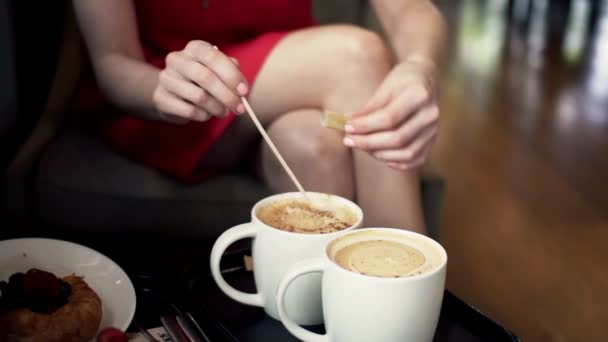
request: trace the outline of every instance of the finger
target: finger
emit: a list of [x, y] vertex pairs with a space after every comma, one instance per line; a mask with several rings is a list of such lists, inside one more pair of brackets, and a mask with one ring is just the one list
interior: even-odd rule
[[348, 113], [347, 116], [350, 118], [355, 118], [363, 116], [368, 114], [374, 111], [376, 111], [385, 106], [389, 103], [392, 97], [389, 89], [381, 86], [371, 99], [365, 104], [363, 108], [359, 110], [352, 113]]
[[236, 58], [232, 57], [231, 57], [230, 58], [234, 64], [238, 67], [240, 67], [240, 63]]
[[432, 142], [437, 133], [437, 128], [434, 126], [428, 128], [415, 139], [407, 148], [386, 150], [374, 151], [373, 156], [381, 160], [389, 162], [410, 163], [419, 158], [425, 150], [427, 146], [431, 145]]
[[226, 114], [226, 109], [222, 103], [221, 103], [202, 88], [187, 80], [181, 75], [176, 72], [169, 69], [160, 73], [159, 80], [160, 85], [166, 88], [170, 92], [204, 110], [214, 116], [222, 117]]
[[156, 89], [153, 95], [153, 99], [156, 105], [156, 108], [161, 112], [167, 115], [172, 115], [191, 120], [200, 121], [205, 121], [209, 119], [209, 114], [189, 103], [179, 98], [162, 87]]
[[375, 133], [358, 135], [352, 134], [347, 135], [344, 142], [347, 146], [354, 147], [369, 151], [393, 149], [399, 149], [411, 143], [420, 132], [424, 131], [426, 127], [436, 126], [439, 114], [438, 108], [434, 105], [424, 108], [403, 124], [396, 130], [383, 131]]
[[420, 167], [426, 163], [429, 154], [432, 148], [432, 144], [429, 144], [421, 154], [420, 156], [411, 162], [407, 163], [389, 162], [388, 165], [393, 168], [398, 170], [407, 171], [416, 169]]
[[387, 162], [387, 165], [391, 168], [397, 170], [402, 170], [402, 164], [395, 162]]
[[237, 65], [227, 56], [218, 49], [208, 43], [201, 41], [191, 41], [186, 47], [184, 51], [200, 63], [206, 66], [214, 72], [222, 81], [227, 86], [239, 95], [243, 96], [248, 93], [248, 86], [245, 78], [240, 71]]
[[[237, 112], [243, 112], [244, 108], [240, 102], [240, 98], [225, 85], [211, 69], [197, 62], [190, 57], [180, 53], [171, 53], [168, 57], [168, 62], [171, 63], [171, 69], [175, 71], [187, 79], [193, 82], [205, 90], [219, 101], [226, 107]], [[211, 50], [215, 51], [212, 47]]]
[[363, 134], [385, 130], [397, 127], [417, 110], [425, 104], [429, 99], [430, 95], [426, 88], [417, 86], [410, 88], [400, 96], [393, 100], [389, 105], [382, 108], [367, 115], [350, 120], [345, 127], [345, 130], [350, 133]]
[[180, 125], [186, 124], [187, 123], [191, 120], [170, 114], [167, 114], [159, 111], [157, 113], [160, 118], [164, 121]]

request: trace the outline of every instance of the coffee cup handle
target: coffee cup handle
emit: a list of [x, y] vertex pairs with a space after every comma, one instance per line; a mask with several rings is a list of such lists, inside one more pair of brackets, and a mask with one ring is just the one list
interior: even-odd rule
[[221, 258], [227, 248], [236, 241], [246, 238], [255, 238], [258, 230], [254, 224], [250, 222], [232, 227], [220, 235], [213, 246], [211, 253], [210, 262], [212, 275], [215, 281], [224, 293], [236, 301], [249, 305], [263, 307], [264, 305], [262, 297], [259, 293], [247, 293], [237, 290], [226, 282], [221, 273], [220, 266]]
[[290, 319], [287, 314], [284, 298], [287, 290], [291, 283], [297, 278], [305, 274], [324, 271], [324, 261], [320, 258], [315, 259], [306, 260], [296, 264], [287, 271], [279, 285], [277, 293], [277, 303], [279, 315], [283, 324], [291, 334], [303, 341], [318, 342], [329, 342], [328, 334], [320, 334], [314, 333], [303, 328]]

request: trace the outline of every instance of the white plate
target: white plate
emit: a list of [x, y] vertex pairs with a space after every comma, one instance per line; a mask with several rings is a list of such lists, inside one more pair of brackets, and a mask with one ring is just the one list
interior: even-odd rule
[[102, 319], [100, 325], [100, 329], [110, 326], [126, 331], [133, 318], [136, 306], [136, 294], [131, 281], [122, 269], [113, 261], [95, 250], [70, 242], [58, 240], [38, 238], [25, 238], [0, 241], [0, 280], [8, 280], [9, 276], [16, 272], [25, 272], [31, 268], [37, 268], [54, 273], [57, 277], [62, 277], [72, 274], [83, 276], [85, 281], [98, 295], [102, 302]]

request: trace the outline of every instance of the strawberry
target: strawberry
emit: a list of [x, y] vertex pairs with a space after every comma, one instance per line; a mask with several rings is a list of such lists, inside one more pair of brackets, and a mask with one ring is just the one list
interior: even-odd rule
[[99, 332], [98, 336], [97, 334], [96, 342], [128, 342], [128, 339], [124, 333], [118, 329], [117, 329], [113, 327], [108, 327]]

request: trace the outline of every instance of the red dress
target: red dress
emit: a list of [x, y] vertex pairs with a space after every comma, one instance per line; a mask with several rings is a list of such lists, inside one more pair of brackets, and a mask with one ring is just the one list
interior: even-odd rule
[[[225, 53], [239, 60], [241, 69], [250, 84], [254, 84], [256, 76], [269, 53], [279, 40], [292, 30], [314, 25], [311, 0], [135, 0], [135, 5], [140, 37], [147, 62], [160, 68], [164, 67], [164, 58], [169, 52], [183, 49], [190, 40], [204, 40], [216, 45]], [[145, 164], [186, 182], [198, 182], [215, 170], [199, 170], [197, 166], [202, 158], [228, 127], [235, 118], [232, 114], [223, 119], [212, 119], [206, 122], [192, 122], [182, 125], [139, 119], [127, 114], [108, 117], [103, 126], [103, 133], [106, 140], [113, 148], [129, 158]]]

